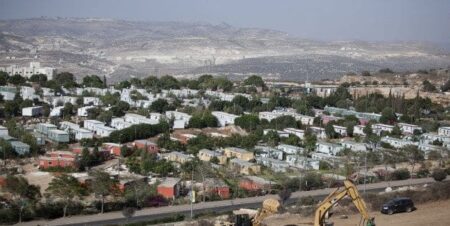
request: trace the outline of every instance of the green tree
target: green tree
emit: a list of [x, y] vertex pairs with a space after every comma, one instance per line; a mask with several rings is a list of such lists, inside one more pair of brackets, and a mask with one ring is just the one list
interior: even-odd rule
[[106, 83], [105, 85], [103, 80], [102, 82], [102, 79], [96, 75], [90, 75], [83, 77], [82, 84], [85, 87], [89, 87], [104, 88], [106, 87]]
[[278, 131], [273, 130], [269, 130], [265, 136], [264, 134], [264, 140], [268, 145], [274, 147], [272, 146], [277, 146], [281, 139], [280, 138], [277, 132]]
[[41, 85], [44, 85], [47, 81], [48, 80], [46, 75], [44, 74], [34, 74], [30, 77], [29, 81], [32, 82], [37, 83]]
[[235, 118], [234, 124], [237, 126], [239, 126], [244, 129], [248, 131], [251, 131], [256, 130], [260, 123], [259, 117], [257, 115], [247, 114], [246, 114], [239, 117]]
[[151, 111], [156, 112], [163, 113], [169, 110], [169, 102], [168, 104], [167, 100], [160, 98], [154, 101], [153, 101], [149, 108]]
[[244, 80], [244, 85], [254, 86], [259, 87], [265, 87], [265, 84], [263, 80], [260, 76], [253, 75], [249, 77]]
[[337, 138], [337, 135], [339, 134], [336, 133], [334, 128], [332, 124], [330, 123], [328, 123], [325, 127], [325, 132], [328, 138], [331, 139]]
[[399, 138], [402, 134], [402, 132], [398, 125], [395, 125], [392, 130], [390, 134], [391, 136]]
[[432, 178], [436, 181], [440, 182], [446, 179], [447, 175], [448, 174], [444, 171], [446, 170], [440, 169], [435, 169], [431, 175]]
[[431, 81], [425, 80], [422, 83], [423, 91], [428, 92], [436, 92], [437, 90], [436, 86], [431, 83], [429, 82]]
[[314, 150], [316, 145], [317, 139], [316, 135], [312, 133], [312, 132], [309, 128], [305, 131], [304, 140], [304, 145], [307, 151], [310, 152]]
[[14, 75], [10, 77], [9, 76], [8, 82], [14, 85], [21, 85], [25, 84], [26, 80], [25, 78], [18, 74], [16, 74]]
[[406, 145], [402, 150], [404, 155], [408, 160], [411, 166], [411, 174], [415, 173], [414, 172], [414, 169], [417, 163], [419, 163], [423, 161], [424, 160], [424, 156], [422, 151], [418, 149], [418, 147], [414, 145]]
[[53, 80], [54, 81], [56, 85], [65, 87], [66, 88], [72, 88], [77, 86], [77, 84], [74, 75], [68, 72], [64, 72], [56, 74]]
[[31, 204], [37, 202], [41, 196], [39, 187], [34, 185], [30, 185], [27, 180], [23, 177], [19, 176], [18, 177], [9, 175], [6, 177], [5, 182], [4, 190], [12, 194], [14, 199], [17, 203], [19, 207], [19, 223], [23, 222], [22, 221], [22, 214], [25, 208]]
[[63, 212], [63, 217], [65, 217], [69, 206], [74, 200], [76, 198], [81, 198], [86, 192], [84, 188], [78, 181], [75, 177], [65, 174], [57, 176], [49, 183], [49, 186], [46, 191], [50, 193], [53, 196], [62, 199], [64, 203]]
[[90, 173], [93, 177], [93, 178], [90, 189], [94, 192], [94, 194], [100, 198], [101, 204], [101, 213], [104, 213], [104, 209], [105, 197], [109, 195], [116, 194], [114, 193], [118, 191], [117, 190], [116, 182], [112, 179], [111, 178], [109, 174], [101, 171], [94, 171]]
[[7, 84], [9, 76], [6, 72], [0, 71], [0, 85], [3, 86]]

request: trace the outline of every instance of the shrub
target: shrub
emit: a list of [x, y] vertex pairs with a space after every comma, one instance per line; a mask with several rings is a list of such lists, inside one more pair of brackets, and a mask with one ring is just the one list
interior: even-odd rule
[[435, 169], [431, 175], [435, 181], [440, 181], [438, 182], [445, 180], [447, 176], [447, 173], [442, 169]]
[[417, 173], [417, 177], [420, 178], [424, 178], [429, 176], [430, 174], [429, 170], [424, 168], [421, 168]]
[[316, 202], [312, 196], [304, 196], [306, 197], [301, 197], [298, 202], [299, 205], [302, 206], [311, 206], [315, 204]]
[[450, 176], [450, 167], [446, 168], [445, 170], [448, 176], [449, 174]]
[[398, 169], [391, 173], [390, 178], [392, 180], [405, 180], [410, 178], [411, 177], [410, 172], [406, 169]]

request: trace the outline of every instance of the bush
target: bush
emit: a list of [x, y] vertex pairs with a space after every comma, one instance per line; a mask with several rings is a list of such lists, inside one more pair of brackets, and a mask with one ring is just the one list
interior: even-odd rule
[[435, 169], [431, 175], [435, 181], [440, 181], [438, 182], [445, 180], [447, 176], [447, 173], [442, 169]]
[[410, 172], [406, 169], [398, 169], [391, 173], [390, 178], [392, 180], [405, 180], [410, 178], [411, 177]]
[[304, 196], [306, 197], [301, 197], [298, 202], [299, 205], [302, 206], [311, 206], [315, 204], [316, 202], [312, 196]]
[[429, 170], [427, 169], [421, 168], [423, 169], [420, 169], [417, 173], [417, 177], [420, 178], [425, 178], [429, 176], [430, 174]]

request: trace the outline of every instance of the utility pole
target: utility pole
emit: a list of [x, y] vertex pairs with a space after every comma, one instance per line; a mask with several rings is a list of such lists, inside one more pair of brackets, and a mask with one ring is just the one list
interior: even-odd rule
[[191, 189], [190, 196], [190, 215], [192, 221], [193, 218], [193, 203], [194, 195], [193, 190], [194, 174], [194, 170], [192, 167], [191, 180], [191, 186], [190, 191]]
[[365, 154], [365, 161], [364, 159], [365, 163], [365, 167], [364, 180], [364, 188], [363, 193], [366, 194], [366, 183], [367, 169], [367, 151]]

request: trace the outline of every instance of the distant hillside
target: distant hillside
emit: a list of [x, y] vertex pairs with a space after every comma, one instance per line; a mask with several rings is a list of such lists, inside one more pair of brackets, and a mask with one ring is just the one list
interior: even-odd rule
[[334, 78], [348, 71], [375, 70], [386, 67], [396, 70], [414, 70], [435, 67], [449, 67], [450, 58], [447, 52], [430, 45], [419, 43], [380, 43], [358, 42], [319, 42], [292, 37], [285, 33], [273, 30], [254, 28], [238, 28], [225, 24], [214, 25], [201, 23], [161, 22], [139, 22], [99, 19], [61, 19], [40, 18], [36, 19], [0, 21], [0, 65], [17, 64], [25, 64], [32, 60], [37, 60], [48, 66], [53, 66], [62, 71], [71, 71], [80, 76], [91, 74], [107, 75], [112, 80], [119, 80], [135, 76], [160, 75], [164, 74], [189, 75], [204, 73], [223, 74], [238, 78], [243, 75], [254, 73], [286, 80], [304, 80], [307, 76], [311, 80]]

